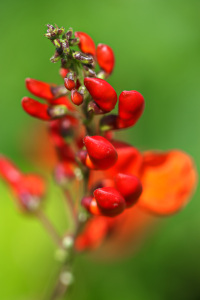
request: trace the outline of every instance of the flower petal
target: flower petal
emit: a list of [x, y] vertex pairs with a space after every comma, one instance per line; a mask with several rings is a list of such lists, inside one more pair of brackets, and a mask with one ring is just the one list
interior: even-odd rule
[[186, 205], [196, 185], [197, 175], [191, 157], [185, 153], [177, 150], [163, 153], [155, 152], [148, 152], [144, 153], [144, 160], [141, 177], [143, 192], [139, 200], [138, 205], [142, 208], [146, 209], [154, 213], [162, 215], [168, 215], [176, 212]]

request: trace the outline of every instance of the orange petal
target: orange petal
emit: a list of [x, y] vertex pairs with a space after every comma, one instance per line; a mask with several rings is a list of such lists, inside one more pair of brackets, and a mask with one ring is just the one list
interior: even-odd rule
[[172, 214], [178, 211], [187, 204], [193, 192], [196, 185], [197, 177], [196, 171], [192, 159], [187, 154], [177, 150], [163, 153], [155, 152], [148, 152], [144, 153], [144, 160], [141, 177], [143, 192], [139, 200], [138, 205], [142, 208], [149, 210], [151, 212], [162, 215]]
[[75, 242], [75, 247], [77, 251], [91, 250], [92, 249], [98, 248], [108, 233], [110, 225], [113, 221], [113, 219], [101, 216], [97, 216], [95, 217], [90, 219], [81, 233], [77, 238]]
[[138, 248], [151, 228], [155, 221], [155, 217], [142, 211], [138, 207], [134, 207], [125, 211], [120, 215], [114, 218], [112, 218], [101, 216], [96, 216], [89, 220], [80, 235], [77, 237], [75, 245], [77, 251], [93, 250], [95, 256], [104, 260], [114, 260], [125, 255], [132, 253]]

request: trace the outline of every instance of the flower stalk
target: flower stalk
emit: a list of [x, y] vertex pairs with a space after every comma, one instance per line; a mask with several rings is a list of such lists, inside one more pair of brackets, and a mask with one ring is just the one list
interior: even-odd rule
[[[45, 196], [46, 188], [45, 181], [41, 176], [33, 174], [24, 174], [6, 157], [0, 155], [0, 175], [10, 188], [16, 201], [22, 212], [36, 216], [57, 245], [56, 258], [60, 263], [60, 269], [55, 287], [48, 299], [54, 300], [61, 299], [67, 294], [74, 281], [73, 268], [74, 257], [80, 252], [97, 248], [107, 239], [111, 241], [117, 236], [125, 241], [129, 240], [134, 227], [138, 220], [139, 226], [143, 222], [133, 213], [139, 209], [148, 211], [152, 214], [163, 215], [169, 215], [175, 213], [185, 206], [196, 185], [196, 172], [191, 158], [186, 154], [177, 150], [165, 152], [150, 151], [142, 153], [136, 148], [129, 144], [115, 139], [115, 132], [134, 126], [139, 120], [143, 113], [145, 105], [144, 97], [137, 90], [122, 91], [118, 98], [116, 91], [106, 80], [112, 73], [115, 63], [114, 53], [110, 46], [101, 43], [96, 47], [91, 37], [83, 32], [73, 32], [72, 27], [67, 30], [48, 24], [45, 36], [50, 40], [55, 49], [54, 55], [49, 59], [53, 63], [60, 63], [60, 74], [64, 83], [58, 86], [30, 78], [26, 79], [26, 87], [34, 96], [41, 98], [42, 103], [29, 97], [22, 98], [22, 107], [24, 111], [33, 117], [47, 123], [48, 139], [54, 147], [56, 154], [56, 163], [54, 173], [54, 180], [63, 192], [70, 216], [74, 225], [60, 236], [41, 208], [41, 204]], [[114, 107], [118, 104], [118, 113], [113, 113]], [[124, 224], [130, 226], [125, 230]], [[127, 243], [122, 242], [121, 247]]]

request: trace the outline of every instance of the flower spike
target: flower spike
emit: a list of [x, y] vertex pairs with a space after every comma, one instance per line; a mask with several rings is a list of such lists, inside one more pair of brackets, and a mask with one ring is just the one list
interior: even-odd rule
[[[26, 79], [26, 87], [35, 97], [40, 97], [43, 101], [28, 97], [22, 98], [22, 107], [29, 115], [47, 122], [48, 134], [44, 133], [42, 129], [36, 129], [31, 147], [31, 154], [36, 154], [35, 162], [43, 162], [41, 158], [45, 158], [45, 166], [54, 170], [53, 179], [61, 190], [69, 209], [67, 213], [74, 225], [66, 229], [66, 234], [60, 235], [43, 211], [42, 200], [46, 191], [45, 181], [40, 176], [33, 174], [24, 174], [10, 161], [0, 154], [0, 176], [9, 186], [21, 210], [38, 218], [52, 237], [58, 247], [56, 256], [62, 264], [60, 273], [54, 290], [51, 294], [52, 299], [65, 297], [65, 293], [73, 280], [72, 265], [74, 255], [76, 251], [90, 250], [99, 246], [105, 240], [105, 246], [106, 252], [113, 248], [115, 253], [119, 255], [120, 250], [131, 249], [131, 244], [127, 246], [127, 242], [135, 243], [140, 235], [151, 223], [153, 218], [150, 214], [165, 215], [173, 214], [182, 208], [187, 202], [195, 187], [197, 174], [191, 158], [181, 151], [175, 150], [163, 153], [150, 151], [142, 153], [130, 144], [114, 139], [114, 130], [124, 129], [134, 125], [143, 113], [145, 104], [143, 96], [135, 90], [121, 92], [119, 99], [118, 114], [111, 112], [115, 107], [118, 99], [114, 88], [106, 80], [113, 71], [115, 60], [113, 50], [108, 45], [100, 44], [95, 48], [94, 42], [90, 36], [83, 32], [73, 32], [72, 27], [67, 30], [48, 24], [46, 36], [54, 47], [54, 55], [50, 59], [52, 63], [60, 62], [59, 68], [62, 81], [60, 85], [52, 84], [29, 78]], [[149, 218], [147, 213], [141, 210], [150, 211]]]

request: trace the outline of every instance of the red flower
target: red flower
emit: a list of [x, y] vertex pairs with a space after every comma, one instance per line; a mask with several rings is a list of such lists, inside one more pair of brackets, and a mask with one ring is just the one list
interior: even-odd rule
[[32, 174], [24, 174], [19, 171], [16, 166], [13, 165], [11, 161], [9, 161], [5, 156], [0, 156], [0, 175], [10, 187], [16, 198], [19, 206], [22, 210], [31, 212], [38, 208], [43, 197], [45, 193], [45, 182], [40, 176]]

